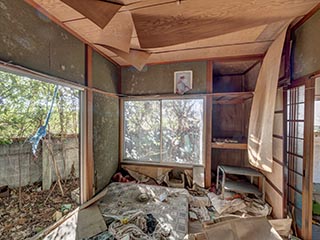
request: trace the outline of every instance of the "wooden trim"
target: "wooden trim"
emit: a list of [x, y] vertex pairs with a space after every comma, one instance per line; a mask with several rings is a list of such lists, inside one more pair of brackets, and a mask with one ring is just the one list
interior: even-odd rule
[[278, 135], [274, 134], [273, 133], [273, 138], [275, 138], [283, 140], [283, 136]]
[[[182, 61], [181, 60], [177, 61], [169, 61], [155, 62], [146, 64], [146, 66], [159, 65], [167, 64], [180, 63], [194, 62], [201, 61], [211, 61], [216, 62], [214, 61], [221, 62], [234, 62], [252, 60], [261, 60], [264, 58], [265, 54], [257, 54], [253, 55], [249, 55], [233, 56], [220, 57], [212, 58], [214, 57], [206, 58], [200, 58], [190, 59]], [[121, 67], [131, 67], [131, 65], [121, 65]]]
[[284, 166], [284, 163], [277, 159], [278, 158], [273, 157], [273, 161], [279, 164], [279, 165]]
[[314, 141], [314, 109], [315, 79], [313, 78], [306, 82], [305, 89], [305, 118], [304, 141], [304, 159], [303, 163], [304, 171], [303, 186], [302, 193], [303, 191], [302, 200], [302, 235], [303, 239], [312, 239], [312, 214], [313, 180], [313, 163]]
[[[212, 158], [211, 154], [212, 152], [211, 144], [212, 140], [212, 97], [207, 96], [206, 99], [206, 108], [205, 113], [206, 119], [205, 123], [206, 135], [205, 166], [205, 187], [208, 187], [207, 188], [211, 186], [211, 168], [212, 162], [211, 164]], [[207, 61], [207, 74], [206, 83], [207, 93], [210, 94], [213, 92], [213, 61], [209, 60], [211, 61]]]
[[278, 110], [273, 113], [277, 114], [283, 114], [285, 112], [282, 110]]
[[89, 87], [85, 90], [86, 98], [85, 106], [86, 112], [86, 138], [85, 145], [86, 151], [84, 171], [85, 177], [85, 185], [84, 200], [87, 201], [94, 196], [94, 169], [93, 146], [93, 92], [91, 88], [93, 83], [92, 74], [92, 54], [93, 52], [91, 47], [85, 44], [85, 74], [86, 86]]
[[156, 162], [152, 163], [153, 162], [148, 163], [138, 162], [137, 163], [131, 162], [121, 161], [121, 165], [139, 166], [150, 167], [168, 168], [172, 168], [189, 169], [193, 170], [193, 166], [189, 165], [173, 164], [172, 165], [168, 164], [161, 164]]
[[280, 189], [279, 189], [273, 184], [271, 180], [270, 181], [267, 177], [265, 178], [267, 183], [282, 197], [283, 197], [283, 194]]
[[77, 38], [85, 44], [88, 45], [97, 52], [104, 57], [109, 61], [114, 64], [117, 68], [120, 68], [120, 65], [111, 58], [94, 46], [94, 44], [89, 42], [74, 31], [66, 25], [64, 24], [60, 21], [58, 19], [32, 0], [23, 0], [27, 3], [46, 16], [52, 21]]
[[301, 26], [316, 13], [320, 8], [320, 3], [318, 4], [312, 9], [300, 20], [292, 27], [292, 31], [294, 32], [295, 31]]
[[246, 150], [248, 146], [247, 147], [247, 143], [220, 143], [212, 142], [211, 146], [213, 147], [211, 148], [220, 149], [233, 149]]
[[124, 150], [124, 116], [124, 108], [123, 106], [124, 102], [122, 98], [120, 98], [119, 101], [119, 164], [118, 168], [120, 168], [120, 165], [122, 162]]

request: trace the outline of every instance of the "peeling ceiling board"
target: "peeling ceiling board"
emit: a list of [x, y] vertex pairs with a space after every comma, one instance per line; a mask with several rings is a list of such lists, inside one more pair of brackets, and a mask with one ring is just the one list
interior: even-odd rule
[[130, 64], [139, 70], [143, 70], [142, 69], [145, 65], [146, 64], [149, 57], [150, 57], [150, 53], [144, 51], [138, 50], [133, 50], [131, 49], [129, 53], [123, 52], [117, 49], [112, 48], [108, 47], [109, 50], [113, 52], [128, 63]]
[[213, 65], [213, 72], [215, 76], [227, 75], [232, 74], [243, 74], [255, 64], [259, 61], [257, 60], [247, 60], [249, 61], [245, 61], [219, 62], [214, 62]]
[[263, 42], [261, 43], [257, 43], [243, 44], [226, 46], [218, 47], [207, 48], [188, 50], [184, 50], [172, 52], [151, 54], [150, 58], [148, 59], [148, 63], [155, 63], [175, 61], [180, 61], [197, 59], [220, 58], [243, 56], [262, 54], [265, 53], [272, 42]]
[[121, 5], [113, 3], [97, 0], [60, 0], [65, 3], [79, 12], [96, 24], [101, 28], [104, 28], [118, 11], [121, 7]]
[[59, 0], [34, 0], [34, 2], [38, 4], [44, 9], [51, 14], [55, 16], [58, 20], [62, 22], [72, 20], [74, 19], [85, 18], [84, 15], [83, 15], [71, 7], [64, 3]]
[[211, 47], [236, 44], [242, 43], [246, 43], [255, 42], [257, 38], [261, 35], [266, 27], [266, 25], [261, 25], [263, 26], [260, 26], [243, 30], [214, 37], [195, 41], [187, 43], [165, 47], [159, 48], [149, 48], [148, 50], [152, 52], [156, 52], [173, 51], [177, 50], [198, 48], [205, 47]]
[[288, 22], [286, 21], [287, 20], [283, 21], [272, 23], [266, 26], [266, 27], [262, 33], [259, 36], [256, 40], [258, 41], [271, 40], [275, 40], [277, 36], [281, 33], [283, 29], [287, 26]]
[[133, 30], [133, 25], [131, 15], [129, 12], [122, 12], [116, 14], [107, 26], [103, 29], [101, 29], [88, 19], [82, 19], [64, 23], [64, 24], [90, 42], [95, 44], [102, 45], [110, 46], [118, 49], [125, 52], [129, 52], [130, 46]]
[[139, 2], [142, 0], [106, 0], [104, 1], [111, 2], [123, 5], [127, 5]]
[[262, 0], [258, 1], [246, 0], [235, 0], [231, 1], [219, 0], [198, 0], [196, 1], [183, 1], [178, 5], [175, 1], [171, 3], [156, 5], [131, 11], [140, 42], [142, 48], [152, 48], [168, 46], [177, 44], [221, 35], [253, 27], [293, 18], [303, 15], [314, 7], [320, 1], [310, 0]]

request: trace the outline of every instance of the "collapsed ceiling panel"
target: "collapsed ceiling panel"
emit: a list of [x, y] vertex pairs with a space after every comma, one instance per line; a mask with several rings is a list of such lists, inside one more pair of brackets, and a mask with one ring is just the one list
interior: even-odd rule
[[121, 7], [121, 5], [113, 3], [97, 0], [62, 0], [62, 1], [82, 14], [96, 24], [101, 28], [104, 28], [118, 11]]
[[69, 28], [78, 33], [84, 38], [91, 42], [95, 44], [109, 46], [113, 47], [125, 52], [129, 52], [130, 44], [132, 36], [133, 30], [133, 25], [130, 12], [122, 12], [116, 14], [105, 28], [101, 29], [91, 21], [88, 19], [83, 19], [67, 22], [65, 23]]
[[148, 7], [131, 11], [140, 42], [142, 48], [151, 48], [168, 46], [195, 40], [212, 37], [253, 27], [293, 18], [303, 15], [310, 10], [319, 1], [311, 0], [267, 0], [263, 1], [235, 0], [231, 1], [219, 0], [198, 0], [196, 1], [182, 1], [179, 5], [175, 2]]
[[[135, 65], [140, 66], [143, 62], [150, 63], [231, 57], [241, 57], [249, 55], [263, 55], [287, 23], [308, 13], [320, 0], [237, 0], [232, 1], [218, 0], [185, 0], [181, 1], [169, 0], [26, 0], [40, 10], [44, 8], [46, 14], [53, 16], [69, 29], [73, 31], [107, 56], [120, 65], [132, 65], [131, 61], [136, 61], [133, 56], [138, 55], [141, 62]], [[116, 50], [110, 51], [111, 47]], [[135, 50], [138, 53], [132, 54]]]

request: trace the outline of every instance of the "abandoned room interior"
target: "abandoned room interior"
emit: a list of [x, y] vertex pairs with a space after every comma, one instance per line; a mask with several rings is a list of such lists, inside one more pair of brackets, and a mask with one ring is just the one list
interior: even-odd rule
[[0, 239], [83, 239], [87, 240], [186, 239], [200, 240], [309, 239], [320, 239], [320, 0], [236, 0], [232, 1], [206, 0], [0, 0]]

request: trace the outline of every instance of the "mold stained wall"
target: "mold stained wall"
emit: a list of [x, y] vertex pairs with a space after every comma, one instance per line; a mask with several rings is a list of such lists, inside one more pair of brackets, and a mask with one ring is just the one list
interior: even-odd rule
[[[114, 97], [110, 97], [103, 94], [94, 92], [93, 97], [93, 142], [95, 178], [95, 189], [97, 193], [104, 188], [109, 182], [114, 173], [117, 171], [119, 159], [119, 99]], [[93, 87], [94, 87], [107, 92], [114, 93], [118, 92], [119, 73], [120, 69], [118, 68], [96, 52], [93, 52]]]
[[[84, 85], [85, 83], [85, 45], [79, 40], [23, 1], [21, 0], [0, 0], [0, 60], [22, 66], [32, 70]], [[95, 174], [97, 191], [101, 190], [108, 182], [118, 167], [119, 109], [118, 98], [111, 98], [101, 94], [95, 93], [93, 98], [94, 148]], [[119, 80], [119, 69], [99, 54], [95, 52], [93, 54], [93, 87], [108, 92], [116, 93]]]
[[65, 79], [77, 83], [84, 84], [85, 80], [84, 73], [85, 59], [84, 44], [56, 24], [23, 1], [19, 0], [0, 0], [0, 60], [16, 64], [43, 73]]
[[316, 13], [294, 32], [293, 37], [294, 41], [293, 50], [293, 79], [297, 79], [306, 75], [311, 74], [317, 71], [320, 71], [320, 30], [319, 32], [320, 26], [320, 9]]
[[123, 94], [141, 95], [146, 94], [168, 94], [173, 93], [174, 87], [174, 72], [176, 71], [193, 70], [193, 89], [187, 93], [206, 93], [206, 61], [198, 61], [196, 62], [188, 62], [165, 64], [153, 65], [149, 65], [145, 66], [141, 72], [132, 67], [126, 67], [122, 68], [121, 73], [122, 78], [121, 87], [122, 85], [121, 92]]

